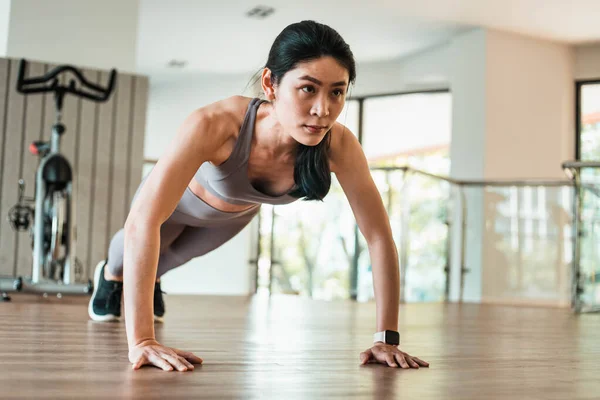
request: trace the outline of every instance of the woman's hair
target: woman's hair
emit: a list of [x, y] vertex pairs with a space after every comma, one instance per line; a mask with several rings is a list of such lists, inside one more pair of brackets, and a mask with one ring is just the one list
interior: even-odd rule
[[[347, 69], [349, 76], [349, 83], [354, 83], [356, 76], [356, 70], [354, 56], [348, 45], [337, 31], [326, 25], [308, 20], [288, 25], [276, 38], [270, 50], [265, 67], [270, 69], [272, 84], [278, 84], [287, 72], [293, 69], [300, 63], [317, 59], [324, 56], [331, 56]], [[330, 190], [331, 182], [331, 174], [328, 157], [331, 137], [330, 130], [317, 146], [309, 146], [298, 144], [294, 171], [295, 189], [289, 194], [298, 198], [304, 197], [304, 200], [322, 200]]]

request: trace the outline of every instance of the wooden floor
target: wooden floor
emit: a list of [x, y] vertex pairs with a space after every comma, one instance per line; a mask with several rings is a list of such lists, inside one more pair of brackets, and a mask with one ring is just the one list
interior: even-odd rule
[[401, 308], [402, 349], [431, 363], [431, 367], [414, 370], [395, 369], [375, 364], [359, 366], [359, 353], [370, 346], [374, 325], [374, 304], [312, 301], [288, 296], [258, 297], [168, 296], [166, 324], [157, 327], [158, 339], [165, 344], [194, 352], [205, 360], [194, 372], [164, 372], [156, 368], [130, 369], [123, 323], [95, 323], [88, 320], [85, 298], [42, 299], [13, 294], [13, 302], [0, 304], [0, 398], [47, 399], [72, 398], [147, 398], [326, 399], [598, 399], [600, 395], [600, 315], [572, 315], [569, 310], [478, 305], [409, 304]]

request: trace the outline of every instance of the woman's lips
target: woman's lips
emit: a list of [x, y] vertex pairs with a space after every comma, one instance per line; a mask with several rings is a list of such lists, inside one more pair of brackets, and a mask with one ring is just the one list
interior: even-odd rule
[[306, 128], [312, 133], [318, 133], [326, 129], [326, 126], [312, 125], [305, 125]]

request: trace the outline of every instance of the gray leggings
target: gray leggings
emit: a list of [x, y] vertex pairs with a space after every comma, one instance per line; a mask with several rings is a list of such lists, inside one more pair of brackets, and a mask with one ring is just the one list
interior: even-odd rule
[[[182, 265], [193, 258], [201, 256], [221, 246], [239, 233], [252, 219], [259, 211], [260, 205], [251, 208], [240, 212], [226, 212], [218, 210], [206, 203], [187, 188], [171, 216], [160, 227], [160, 254], [158, 263], [157, 278], [170, 270]], [[123, 276], [124, 234], [124, 229], [120, 229], [112, 238], [108, 252], [107, 267], [110, 273], [116, 276]], [[147, 177], [142, 180], [135, 194], [132, 203], [137, 197]]]

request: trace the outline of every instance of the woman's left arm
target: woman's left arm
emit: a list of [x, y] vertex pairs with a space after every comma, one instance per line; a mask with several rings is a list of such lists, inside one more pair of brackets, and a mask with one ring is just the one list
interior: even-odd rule
[[[398, 324], [400, 285], [399, 269], [397, 251], [393, 238], [388, 215], [378, 190], [372, 178], [368, 163], [360, 144], [355, 136], [341, 124], [335, 124], [336, 133], [332, 132], [330, 155], [331, 170], [335, 173], [350, 204], [358, 226], [367, 243], [372, 265], [376, 308], [376, 331], [390, 330], [398, 331]], [[425, 362], [402, 352], [395, 346], [378, 343], [370, 349], [360, 354], [363, 365], [370, 360], [386, 363], [393, 367], [399, 365], [404, 368], [429, 365]]]

